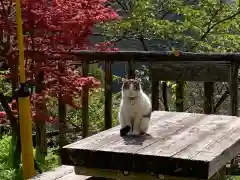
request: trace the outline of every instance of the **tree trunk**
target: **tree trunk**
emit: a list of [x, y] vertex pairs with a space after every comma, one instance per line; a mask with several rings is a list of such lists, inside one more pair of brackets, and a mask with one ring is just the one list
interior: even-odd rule
[[[11, 148], [10, 155], [11, 161], [11, 165], [14, 169], [18, 169], [20, 168], [21, 158], [21, 147], [20, 130], [19, 117], [16, 118], [8, 105], [9, 104], [6, 104], [6, 109], [8, 106], [9, 110], [9, 113], [8, 118], [10, 119], [10, 123], [12, 130]], [[15, 77], [13, 77], [12, 80], [12, 100], [16, 99], [16, 107], [12, 107], [13, 110], [14, 108], [17, 110], [18, 110], [17, 105], [17, 97], [15, 97], [15, 91], [17, 87], [17, 82], [15, 79]], [[17, 64], [13, 64], [15, 63], [11, 64], [12, 68], [10, 68], [12, 72], [13, 75], [15, 71], [16, 73], [17, 71]], [[5, 102], [8, 103], [7, 101]], [[10, 58], [12, 58], [11, 56]]]
[[[41, 119], [37, 119], [36, 124], [36, 158], [37, 162], [41, 164], [45, 164], [45, 158], [47, 154], [47, 146], [46, 129], [46, 122]], [[44, 88], [43, 86], [44, 72], [40, 72], [36, 78], [36, 94], [41, 93]], [[38, 108], [42, 110], [43, 111], [47, 111], [46, 106], [47, 105], [43, 103], [45, 102], [39, 102], [41, 103], [37, 104]], [[41, 117], [37, 114], [40, 112], [36, 112], [36, 118]]]

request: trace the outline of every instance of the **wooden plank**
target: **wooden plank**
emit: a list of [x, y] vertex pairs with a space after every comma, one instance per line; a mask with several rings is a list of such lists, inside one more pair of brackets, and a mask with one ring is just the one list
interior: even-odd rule
[[[94, 149], [94, 150], [98, 147], [100, 147], [106, 144], [108, 144], [112, 142], [113, 141], [119, 140], [119, 136], [121, 138], [119, 135], [120, 126], [118, 126], [107, 130], [103, 131], [99, 133], [89, 137], [77, 142], [71, 144], [64, 147], [65, 149], [69, 148], [70, 149], [75, 149], [75, 148], [79, 149], [83, 149], [87, 150], [90, 149]], [[175, 115], [173, 114], [175, 113], [168, 114], [170, 113], [164, 112], [163, 111], [160, 115], [156, 112], [152, 112], [151, 118], [152, 117], [151, 123], [158, 118], [161, 118], [165, 116], [168, 118]], [[151, 127], [154, 128], [154, 127], [155, 126]]]
[[[205, 179], [210, 178], [216, 172], [221, 169], [226, 162], [231, 160], [231, 156], [235, 156], [240, 149], [240, 129], [239, 131], [240, 121], [239, 117], [227, 116], [210, 115], [191, 113], [184, 113], [160, 111], [156, 111], [152, 113], [149, 135], [140, 136], [122, 137], [119, 136], [119, 127], [113, 128], [94, 136], [88, 138], [77, 143], [64, 147], [61, 155], [63, 164], [66, 164], [88, 168], [108, 169], [121, 171], [125, 170], [137, 173], [150, 172], [172, 176], [200, 178]], [[214, 159], [220, 159], [224, 159], [219, 163]]]
[[[238, 154], [240, 150], [240, 140], [239, 136], [240, 128], [239, 119], [233, 124], [237, 125], [229, 131], [230, 132], [224, 134], [222, 137], [218, 138], [215, 142], [208, 145], [204, 150], [205, 151], [199, 152], [196, 156], [192, 157], [197, 160], [200, 160], [209, 161], [209, 177], [213, 174], [218, 171], [218, 168], [223, 166]], [[224, 146], [224, 151], [223, 149]]]
[[151, 146], [144, 148], [138, 152], [139, 154], [161, 156], [169, 157], [173, 156], [178, 153], [187, 148], [193, 144], [198, 141], [200, 141], [204, 138], [208, 138], [208, 133], [205, 132], [212, 130], [214, 131], [218, 125], [217, 126], [215, 121], [214, 121], [216, 117], [212, 116], [207, 116], [203, 114], [194, 114], [189, 117], [189, 118], [184, 120], [182, 123], [184, 128], [171, 135], [168, 139], [163, 141], [161, 140]]
[[38, 175], [28, 180], [86, 180], [90, 178], [91, 176], [76, 175], [74, 171], [74, 167], [72, 166], [67, 166], [63, 165], [59, 167], [52, 171], [46, 172], [42, 174], [38, 174]]
[[[106, 144], [95, 149], [95, 150], [100, 151], [118, 152], [129, 153], [135, 153], [144, 148], [150, 146], [161, 139], [164, 140], [168, 139], [171, 135], [183, 128], [185, 128], [181, 126], [182, 121], [186, 121], [185, 120], [194, 122], [192, 118], [187, 118], [191, 116], [190, 114], [179, 114], [175, 112], [175, 113], [168, 114], [172, 116], [164, 116], [160, 117], [162, 121], [157, 121], [158, 116], [153, 116], [150, 124], [149, 135], [145, 136], [139, 136], [134, 138], [130, 136], [128, 136], [121, 138], [117, 138], [120, 140]], [[174, 121], [175, 118], [179, 118], [177, 122]], [[159, 126], [160, 123], [163, 126]], [[124, 162], [123, 167], [125, 164]], [[171, 125], [168, 124], [171, 123]]]
[[[234, 119], [230, 116], [221, 116], [213, 115], [215, 116], [210, 116], [214, 118], [212, 119], [204, 119], [211, 123], [207, 123], [206, 126], [203, 124], [196, 124], [197, 126], [192, 128], [190, 131], [196, 130], [195, 131], [202, 137], [195, 142], [191, 144], [174, 155], [174, 157], [178, 158], [191, 159], [195, 157], [195, 156], [203, 151], [214, 143], [220, 138], [225, 135], [231, 133], [232, 129], [236, 126], [235, 122], [240, 120], [236, 118]], [[205, 137], [201, 136], [200, 132], [201, 133], [204, 133], [204, 131], [206, 135]], [[229, 121], [233, 121], [230, 123], [229, 125]]]
[[165, 61], [163, 62], [155, 62], [152, 64], [152, 68], [153, 74], [158, 80], [167, 81], [183, 80], [188, 81], [195, 81], [216, 82], [228, 82], [229, 69], [230, 65], [228, 62], [216, 62], [218, 61], [205, 62], [195, 61], [194, 63], [189, 61], [183, 62], [169, 62]]
[[78, 175], [74, 172], [71, 173], [65, 176], [58, 179], [56, 180], [90, 180], [91, 178], [91, 176], [79, 175]]

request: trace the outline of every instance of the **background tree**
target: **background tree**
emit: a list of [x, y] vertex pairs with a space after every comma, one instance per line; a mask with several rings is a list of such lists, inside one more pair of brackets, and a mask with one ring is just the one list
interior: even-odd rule
[[[92, 29], [95, 24], [105, 22], [111, 20], [115, 20], [118, 16], [115, 11], [105, 4], [107, 1], [97, 0], [75, 1], [68, 0], [64, 1], [55, 0], [47, 1], [43, 0], [37, 1], [33, 0], [24, 0], [22, 3], [23, 28], [24, 32], [25, 48], [28, 53], [26, 55], [26, 70], [28, 83], [34, 92], [31, 96], [32, 111], [33, 119], [36, 123], [36, 131], [39, 144], [37, 144], [37, 155], [39, 161], [43, 161], [46, 154], [46, 131], [45, 122], [57, 123], [56, 117], [51, 117], [47, 108], [47, 103], [50, 99], [55, 98], [59, 99], [59, 104], [63, 107], [67, 104], [76, 108], [80, 108], [79, 104], [75, 103], [74, 99], [81, 97], [83, 87], [93, 88], [98, 87], [99, 83], [94, 77], [83, 77], [73, 64], [71, 58], [66, 60], [55, 57], [55, 60], [47, 58], [54, 50], [55, 56], [60, 53], [83, 49], [102, 49], [109, 50], [108, 43], [92, 44], [88, 41], [88, 36], [92, 34]], [[0, 0], [0, 24], [1, 28], [0, 33], [1, 48], [0, 55], [2, 68], [6, 70], [10, 70], [6, 77], [12, 84], [13, 92], [18, 85], [18, 71], [16, 41], [15, 5], [12, 1]], [[14, 129], [13, 138], [18, 140], [18, 134], [19, 128]], [[17, 128], [18, 126], [17, 116], [7, 114], [9, 119], [15, 116], [15, 123]], [[5, 103], [1, 103], [5, 111], [11, 108]], [[17, 140], [12, 141], [15, 147]], [[65, 120], [60, 114], [60, 119]], [[18, 148], [18, 156], [18, 160], [20, 157]], [[33, 53], [41, 51], [42, 53]], [[15, 160], [12, 162], [20, 162]]]
[[[173, 0], [139, 0], [133, 1], [117, 0], [112, 4], [124, 18], [116, 22], [110, 22], [101, 26], [102, 30], [100, 34], [107, 39], [111, 39], [118, 44], [120, 44], [122, 40], [129, 40], [129, 44], [133, 40], [138, 40], [142, 45], [141, 49], [148, 51], [149, 50], [165, 50], [172, 51], [177, 50], [195, 52], [239, 52], [239, 20], [240, 10], [236, 2], [207, 0], [197, 1]], [[196, 112], [203, 112], [203, 109], [201, 108], [202, 100], [200, 100], [203, 95], [203, 86], [198, 84], [189, 82], [190, 83], [178, 82], [177, 84], [173, 83], [167, 83], [172, 87], [174, 92], [180, 93], [179, 96], [184, 92], [183, 89], [188, 83], [188, 87], [186, 91], [186, 100], [184, 100], [185, 109], [182, 102], [178, 107], [171, 106], [175, 111], [177, 107], [182, 111], [184, 110]], [[227, 113], [227, 109], [223, 105], [221, 109], [220, 106], [228, 96], [229, 92], [226, 83], [215, 83], [216, 94], [215, 92], [216, 100], [214, 110], [215, 114], [219, 109], [221, 113]], [[163, 86], [166, 85], [163, 81]], [[173, 97], [176, 98], [175, 93]]]

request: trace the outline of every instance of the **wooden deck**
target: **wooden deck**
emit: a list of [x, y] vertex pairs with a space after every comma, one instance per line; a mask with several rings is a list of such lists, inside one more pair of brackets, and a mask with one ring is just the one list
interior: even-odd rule
[[88, 176], [77, 175], [75, 174], [74, 169], [72, 166], [68, 166], [62, 165], [64, 166], [61, 166], [52, 171], [46, 172], [42, 174], [40, 174], [28, 180], [89, 180], [92, 178]]
[[[115, 170], [123, 172], [125, 171], [137, 173], [160, 174], [178, 177], [185, 177], [207, 179], [211, 177], [240, 152], [240, 118], [232, 116], [226, 116], [186, 113], [159, 111], [153, 111], [151, 118], [151, 125], [147, 135], [131, 137], [119, 137], [119, 126], [107, 130], [95, 135], [66, 146], [62, 149], [61, 154], [62, 163], [66, 165], [70, 165], [86, 169]], [[91, 175], [86, 172], [82, 175]]]

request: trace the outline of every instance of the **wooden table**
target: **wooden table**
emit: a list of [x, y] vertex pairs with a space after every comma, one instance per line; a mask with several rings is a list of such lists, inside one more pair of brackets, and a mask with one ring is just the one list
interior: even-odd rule
[[112, 128], [64, 147], [61, 152], [62, 164], [75, 166], [75, 170], [76, 174], [119, 179], [164, 179], [164, 177], [187, 177], [191, 179], [208, 179], [218, 172], [233, 158], [240, 152], [240, 118], [231, 116], [210, 115], [191, 113], [186, 113], [159, 111], [154, 111], [151, 116], [151, 122], [148, 135], [120, 137], [119, 132], [119, 126]]

